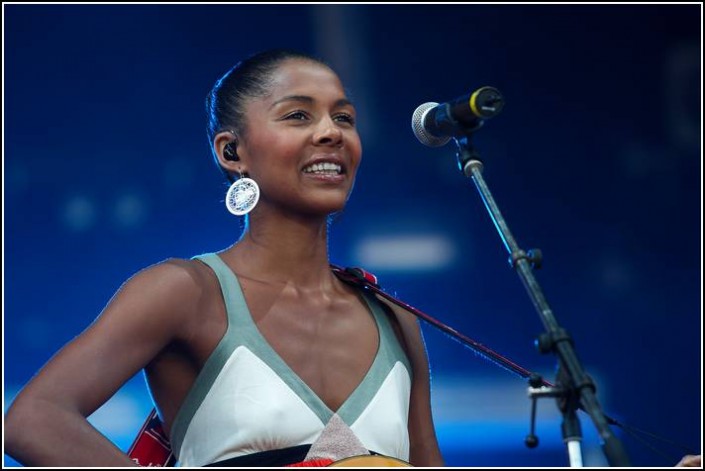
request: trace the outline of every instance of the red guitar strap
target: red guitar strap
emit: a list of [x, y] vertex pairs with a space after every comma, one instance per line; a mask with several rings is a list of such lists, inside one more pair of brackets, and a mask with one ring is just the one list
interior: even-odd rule
[[176, 459], [172, 452], [171, 446], [169, 440], [163, 430], [162, 423], [157, 414], [154, 408], [150, 413], [136, 437], [128, 452], [128, 456], [140, 466], [157, 467], [170, 467], [175, 465]]

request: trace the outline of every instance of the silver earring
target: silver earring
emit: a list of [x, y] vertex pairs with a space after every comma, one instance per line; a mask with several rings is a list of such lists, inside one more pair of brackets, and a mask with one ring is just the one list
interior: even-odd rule
[[226, 195], [225, 202], [226, 206], [230, 213], [237, 216], [242, 216], [247, 214], [252, 211], [258, 202], [260, 194], [260, 189], [256, 182], [245, 175], [240, 174], [240, 178], [233, 183], [229, 188]]

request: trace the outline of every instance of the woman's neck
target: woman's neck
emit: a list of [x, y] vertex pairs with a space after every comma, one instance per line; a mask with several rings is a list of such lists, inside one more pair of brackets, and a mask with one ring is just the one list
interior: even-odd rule
[[292, 283], [301, 287], [315, 288], [329, 285], [333, 277], [329, 265], [327, 219], [285, 218], [252, 218], [239, 242], [229, 249], [234, 266], [246, 276], [276, 282]]

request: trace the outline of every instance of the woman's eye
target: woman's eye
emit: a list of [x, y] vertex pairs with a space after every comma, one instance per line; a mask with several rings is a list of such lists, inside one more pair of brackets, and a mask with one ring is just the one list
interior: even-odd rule
[[307, 115], [303, 112], [301, 111], [297, 111], [286, 115], [285, 119], [302, 120], [307, 119]]
[[334, 118], [336, 121], [340, 121], [353, 125], [355, 124], [355, 118], [351, 115], [343, 113], [343, 114], [336, 115]]

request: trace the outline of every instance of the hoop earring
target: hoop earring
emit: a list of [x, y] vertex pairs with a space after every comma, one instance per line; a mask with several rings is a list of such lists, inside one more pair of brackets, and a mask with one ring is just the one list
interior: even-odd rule
[[238, 216], [242, 216], [247, 214], [253, 210], [258, 202], [260, 194], [260, 189], [255, 181], [247, 177], [247, 174], [240, 173], [240, 178], [233, 183], [229, 188], [226, 195], [225, 202], [228, 211], [234, 215]]

